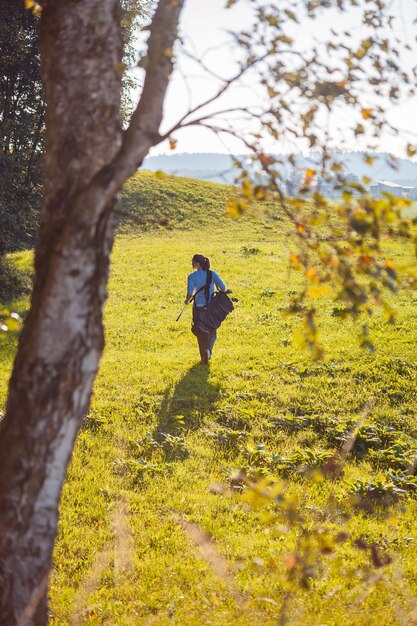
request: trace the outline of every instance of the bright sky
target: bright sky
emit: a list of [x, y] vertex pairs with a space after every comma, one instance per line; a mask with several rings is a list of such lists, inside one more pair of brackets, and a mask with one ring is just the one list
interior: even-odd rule
[[[185, 40], [186, 49], [205, 62], [213, 71], [227, 78], [236, 71], [236, 61], [239, 51], [227, 31], [247, 29], [252, 18], [249, 3], [245, 0], [241, 0], [229, 10], [224, 9], [226, 0], [186, 0], [181, 23], [181, 34]], [[216, 91], [216, 80], [205, 74], [199, 66], [185, 57], [180, 57], [177, 70], [171, 83], [166, 100], [163, 130], [170, 128], [189, 108], [207, 99]], [[359, 12], [351, 9], [343, 14], [336, 11], [326, 11], [326, 17], [294, 26], [291, 33], [300, 49], [311, 47], [317, 33], [323, 38], [330, 28], [352, 31], [352, 38], [362, 39], [364, 32], [358, 18]], [[410, 142], [417, 142], [417, 98], [412, 98], [389, 109], [389, 121], [402, 131], [392, 136], [386, 134], [378, 141], [377, 149], [401, 155], [403, 146]], [[245, 149], [241, 143], [227, 137], [221, 140], [207, 130], [194, 127], [176, 132], [177, 152], [241, 152]], [[391, 0], [396, 17], [393, 23], [396, 35], [410, 44], [412, 50], [400, 60], [400, 65], [406, 67], [417, 61], [416, 46], [417, 24], [413, 24], [417, 7], [417, 0]], [[210, 111], [239, 106], [252, 106], [259, 101], [259, 91], [255, 87], [256, 77], [248, 78], [245, 85], [235, 89], [219, 103], [210, 107]], [[270, 143], [267, 147], [269, 151], [278, 152], [298, 151], [306, 147], [285, 136], [280, 142]], [[340, 136], [340, 147], [346, 149], [367, 149], [364, 138], [346, 145], [344, 138]], [[337, 127], [352, 121], [344, 118], [346, 113], [334, 116], [334, 142], [338, 145]], [[169, 152], [169, 145], [160, 144], [152, 153]], [[243, 122], [236, 122], [240, 128], [244, 128]]]

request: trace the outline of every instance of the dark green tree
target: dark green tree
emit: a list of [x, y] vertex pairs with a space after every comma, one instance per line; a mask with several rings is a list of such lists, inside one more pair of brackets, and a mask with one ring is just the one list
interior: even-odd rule
[[[41, 77], [38, 28], [41, 17], [26, 9], [23, 0], [0, 0], [0, 48], [2, 52], [0, 59], [0, 270], [0, 300], [7, 298], [16, 290], [12, 289], [19, 282], [17, 273], [5, 262], [5, 253], [33, 245], [38, 225], [42, 193], [42, 167], [45, 103]], [[123, 0], [121, 4], [122, 16], [121, 22], [124, 54], [120, 69], [122, 77], [122, 93], [121, 106], [122, 120], [127, 121], [133, 109], [132, 97], [138, 82], [132, 71], [136, 61], [135, 42], [140, 23], [146, 16], [147, 0]]]
[[0, 59], [0, 258], [9, 251], [33, 244], [41, 199], [41, 178], [45, 105], [41, 79], [38, 37], [38, 26], [39, 18], [31, 12], [26, 10], [21, 0], [0, 0], [0, 48], [2, 52]]
[[139, 86], [139, 78], [135, 75], [134, 70], [137, 66], [138, 58], [137, 45], [139, 32], [146, 19], [149, 19], [151, 4], [150, 0], [121, 0], [121, 10], [122, 14], [121, 25], [121, 31], [123, 46], [123, 58], [121, 66], [122, 74], [121, 117], [123, 125], [127, 124], [134, 109], [136, 104], [136, 96]]

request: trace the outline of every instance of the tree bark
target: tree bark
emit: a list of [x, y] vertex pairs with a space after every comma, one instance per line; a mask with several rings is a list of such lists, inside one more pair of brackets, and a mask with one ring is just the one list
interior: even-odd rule
[[[49, 0], [43, 11], [41, 29], [42, 70], [47, 102], [44, 175], [45, 187], [40, 230], [35, 259], [35, 282], [30, 311], [22, 334], [10, 384], [5, 416], [1, 424], [0, 447], [0, 470], [0, 624], [10, 626], [16, 623], [51, 565], [51, 557], [57, 526], [57, 509], [65, 472], [82, 419], [88, 408], [92, 386], [103, 347], [102, 310], [105, 297], [110, 253], [113, 241], [114, 223], [111, 198], [99, 212], [92, 206], [84, 206], [85, 219], [81, 220], [71, 212], [73, 200], [105, 164], [113, 159], [121, 145], [120, 106], [120, 64], [122, 56], [118, 0], [89, 0], [85, 2]], [[44, 596], [30, 624], [45, 624], [47, 620], [47, 604]]]
[[119, 0], [45, 0], [42, 16], [40, 40], [46, 104], [46, 124], [44, 178], [44, 200], [35, 259], [35, 280], [30, 311], [21, 336], [10, 384], [5, 416], [0, 426], [0, 626], [16, 624], [22, 615], [35, 614], [25, 620], [25, 626], [39, 626], [47, 624], [47, 604], [43, 586], [51, 566], [51, 556], [57, 527], [58, 507], [62, 485], [76, 436], [89, 405], [91, 391], [104, 345], [102, 315], [115, 223], [114, 200], [122, 185], [141, 163], [151, 146], [160, 140], [159, 129], [165, 95], [173, 68], [172, 50], [177, 36], [178, 22], [184, 0], [159, 0], [150, 31], [146, 75], [141, 98], [128, 129], [123, 134], [120, 125], [120, 64], [122, 56]]

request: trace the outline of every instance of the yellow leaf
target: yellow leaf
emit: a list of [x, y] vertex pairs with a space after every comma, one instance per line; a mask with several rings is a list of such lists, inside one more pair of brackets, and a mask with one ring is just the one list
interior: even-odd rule
[[412, 203], [411, 199], [409, 198], [397, 198], [395, 204], [399, 207], [406, 207], [411, 205]]
[[218, 597], [217, 597], [216, 593], [212, 592], [211, 597], [212, 602], [215, 606], [219, 607], [221, 606], [221, 602], [220, 602]]
[[261, 186], [257, 186], [259, 187], [255, 187], [254, 194], [256, 200], [263, 200], [267, 197], [267, 193], [265, 188]]
[[248, 207], [246, 202], [241, 199], [230, 199], [226, 206], [226, 214], [230, 217], [239, 217], [246, 211]]
[[375, 157], [373, 157], [370, 155], [366, 155], [364, 158], [364, 162], [369, 165], [372, 165], [374, 163], [375, 159]]
[[312, 169], [307, 169], [305, 172], [305, 177], [304, 184], [306, 185], [310, 184], [317, 171]]
[[175, 150], [177, 144], [177, 140], [172, 138], [169, 138], [169, 142], [170, 148], [171, 150]]
[[305, 336], [303, 331], [299, 329], [295, 329], [293, 333], [293, 341], [294, 345], [298, 347], [303, 349], [306, 348], [306, 341]]
[[32, 9], [33, 14], [37, 16], [41, 15], [42, 9], [42, 8], [40, 4], [34, 0], [25, 0], [25, 9], [29, 10]]
[[331, 289], [327, 286], [323, 285], [313, 285], [308, 288], [307, 293], [310, 298], [315, 299], [322, 296], [327, 295], [329, 294], [330, 290]]
[[285, 35], [281, 35], [276, 38], [277, 40], [283, 43], [291, 45], [293, 43], [293, 39], [290, 37]]
[[267, 166], [271, 164], [271, 158], [267, 155], [263, 153], [262, 152], [259, 156], [259, 159], [262, 165]]
[[361, 255], [358, 260], [360, 264], [367, 266], [368, 266], [372, 263], [373, 259], [373, 257], [369, 255]]
[[373, 109], [369, 108], [365, 108], [361, 110], [361, 113], [364, 120], [366, 120], [373, 117]]
[[306, 273], [306, 277], [313, 282], [317, 280], [318, 278], [318, 273], [316, 269], [311, 267], [307, 269]]
[[297, 564], [297, 555], [293, 553], [289, 554], [284, 557], [284, 562], [287, 568], [287, 569], [292, 570], [296, 568]]
[[251, 198], [252, 196], [252, 186], [249, 180], [250, 179], [245, 178], [242, 182], [242, 189], [243, 193], [247, 198]]

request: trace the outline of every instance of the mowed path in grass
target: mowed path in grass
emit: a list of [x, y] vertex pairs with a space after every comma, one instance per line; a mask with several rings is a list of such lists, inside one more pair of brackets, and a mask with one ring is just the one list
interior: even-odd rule
[[[301, 458], [308, 449], [316, 466], [335, 449], [334, 429], [357, 418], [365, 405], [371, 405], [365, 425], [387, 422], [412, 439], [415, 435], [417, 369], [415, 355], [417, 331], [413, 302], [404, 296], [397, 326], [384, 326], [377, 315], [371, 325], [378, 353], [372, 356], [358, 349], [355, 326], [332, 315], [334, 305], [329, 299], [323, 303], [323, 337], [330, 360], [315, 364], [292, 344], [292, 330], [300, 321], [278, 312], [302, 278], [287, 269], [288, 250], [285, 229], [277, 222], [221, 221], [203, 229], [119, 236], [115, 246], [106, 312], [106, 346], [90, 410], [80, 433], [63, 492], [59, 530], [51, 582], [51, 624], [185, 625], [278, 624], [289, 555], [295, 548], [298, 529], [269, 523], [263, 512], [246, 509], [238, 492], [219, 488], [236, 469], [269, 471], [280, 476], [278, 458]], [[417, 566], [413, 542], [417, 506], [408, 495], [395, 505], [388, 521], [380, 511], [354, 511], [342, 527], [353, 536], [383, 545], [394, 559], [392, 565], [372, 570], [368, 552], [354, 549], [349, 542], [338, 551], [340, 559], [330, 554], [312, 588], [293, 591], [285, 611], [287, 624], [375, 625], [408, 624], [416, 617]], [[212, 264], [240, 301], [220, 330], [210, 368], [200, 366], [195, 338], [190, 333], [190, 309], [175, 323], [185, 295], [186, 278], [195, 251], [211, 256]], [[384, 470], [367, 454], [349, 461], [343, 478], [315, 483], [295, 471], [287, 473], [287, 491], [297, 496], [312, 524], [321, 519], [330, 491], [343, 500], [357, 478], [375, 479]], [[4, 358], [1, 392], [3, 401], [12, 348]], [[393, 250], [400, 260], [405, 253]]]

